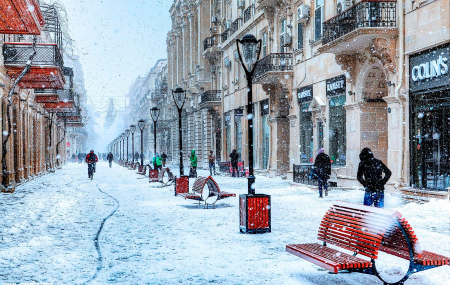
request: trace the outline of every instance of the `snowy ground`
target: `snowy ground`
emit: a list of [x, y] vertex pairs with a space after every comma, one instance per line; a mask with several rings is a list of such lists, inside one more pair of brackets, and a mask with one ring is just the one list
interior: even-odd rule
[[[17, 188], [15, 194], [0, 194], [0, 285], [4, 282], [51, 282], [57, 284], [107, 284], [111, 283], [124, 284], [321, 284], [382, 284], [376, 277], [356, 273], [332, 275], [318, 267], [285, 251], [286, 244], [317, 242], [317, 230], [322, 217], [333, 201], [340, 200], [361, 203], [364, 194], [360, 191], [332, 191], [328, 197], [318, 199], [318, 193], [306, 188], [290, 187], [288, 181], [257, 176], [256, 192], [272, 195], [272, 233], [256, 235], [239, 234], [238, 198], [230, 198], [218, 202], [215, 209], [206, 209], [180, 197], [174, 197], [173, 187], [155, 188], [140, 176], [115, 164], [110, 170], [106, 163], [100, 162], [93, 181], [87, 180], [87, 165], [70, 164], [55, 173], [44, 176]], [[425, 205], [403, 204], [398, 197], [387, 195], [385, 207], [399, 210], [414, 228], [423, 249], [450, 256], [450, 203], [446, 201], [433, 201]], [[450, 266], [444, 266], [413, 275], [405, 284], [450, 284]], [[222, 190], [239, 194], [246, 194], [246, 178], [215, 177]], [[382, 273], [389, 278], [394, 278], [402, 262], [385, 255], [380, 255], [380, 266], [387, 267]], [[103, 221], [99, 239], [94, 242]], [[207, 175], [207, 171], [199, 170], [199, 174]], [[98, 260], [98, 251], [102, 258]]]

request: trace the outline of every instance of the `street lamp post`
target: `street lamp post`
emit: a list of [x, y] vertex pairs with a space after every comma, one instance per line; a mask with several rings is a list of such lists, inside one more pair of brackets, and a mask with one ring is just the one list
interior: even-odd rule
[[[257, 66], [261, 48], [261, 40], [257, 40], [253, 35], [248, 34], [242, 38], [242, 40], [237, 39], [237, 49], [240, 61], [244, 69], [246, 75], [247, 83], [247, 101], [248, 138], [249, 166], [248, 189], [248, 194], [255, 194], [255, 184], [253, 152], [253, 118], [254, 116], [252, 108], [252, 79], [256, 66]], [[245, 62], [242, 58], [241, 52], [239, 46], [241, 43], [243, 51]]]
[[142, 119], [138, 121], [138, 126], [141, 132], [141, 152], [140, 156], [141, 160], [141, 168], [143, 165], [143, 133], [145, 126], [145, 120]]
[[125, 161], [127, 161], [127, 165], [128, 165], [129, 157], [129, 151], [128, 144], [129, 140], [128, 139], [130, 134], [130, 130], [128, 129], [126, 129], [125, 132], [126, 137], [127, 141], [127, 151], [126, 156], [127, 160]]
[[156, 160], [156, 131], [157, 123], [159, 116], [160, 111], [159, 108], [155, 107], [153, 107], [152, 109], [151, 107], [150, 114], [154, 124], [154, 156]]
[[130, 127], [130, 131], [132, 136], [132, 158], [133, 168], [134, 166], [134, 132], [135, 134], [136, 127], [135, 125], [131, 125]]
[[176, 88], [176, 89], [172, 91], [173, 98], [178, 111], [179, 117], [178, 123], [179, 129], [179, 140], [180, 160], [180, 177], [184, 175], [183, 157], [182, 150], [182, 123], [181, 119], [182, 113], [182, 109], [184, 105], [186, 97], [186, 92], [183, 88], [179, 87]]
[[[252, 102], [252, 85], [253, 75], [257, 67], [260, 54], [262, 41], [256, 39], [253, 35], [249, 34], [244, 36], [241, 40], [237, 39], [236, 43], [239, 59], [246, 75], [247, 83], [247, 112], [248, 148], [249, 166], [248, 191], [248, 195], [240, 195], [240, 231], [243, 233], [262, 233], [271, 232], [271, 210], [270, 195], [260, 194], [255, 194], [255, 181], [254, 170], [253, 147], [253, 118], [254, 118]], [[243, 55], [240, 53], [242, 48]], [[257, 222], [253, 222], [256, 218]]]

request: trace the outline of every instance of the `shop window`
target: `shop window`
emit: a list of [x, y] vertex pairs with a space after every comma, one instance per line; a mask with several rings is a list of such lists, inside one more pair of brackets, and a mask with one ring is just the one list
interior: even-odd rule
[[339, 165], [346, 165], [346, 112], [344, 107], [346, 99], [346, 95], [341, 95], [339, 96], [331, 97], [329, 100], [329, 141], [329, 154], [332, 164]]
[[315, 3], [314, 21], [315, 33], [315, 41], [321, 39], [322, 35], [322, 27], [324, 12], [324, 0], [316, 0]]
[[313, 147], [314, 149], [313, 140], [313, 128], [312, 113], [308, 111], [308, 109], [310, 102], [301, 104], [300, 123], [300, 163], [312, 163], [314, 159], [313, 154]]

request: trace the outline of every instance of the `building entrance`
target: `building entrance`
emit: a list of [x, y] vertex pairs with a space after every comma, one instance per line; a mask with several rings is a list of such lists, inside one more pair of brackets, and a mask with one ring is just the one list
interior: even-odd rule
[[444, 190], [450, 186], [449, 168], [450, 142], [450, 91], [444, 91], [431, 94], [416, 95], [414, 102], [414, 109], [412, 121], [411, 148], [413, 153], [412, 157], [411, 172], [412, 183], [414, 187], [440, 190]]

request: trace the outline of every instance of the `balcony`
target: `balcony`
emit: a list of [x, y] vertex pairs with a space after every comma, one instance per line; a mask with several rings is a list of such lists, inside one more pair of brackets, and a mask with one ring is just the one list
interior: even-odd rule
[[265, 84], [283, 84], [287, 80], [292, 81], [293, 71], [293, 54], [289, 53], [271, 53], [266, 56], [259, 61], [254, 72], [254, 83]]
[[231, 34], [233, 34], [239, 30], [239, 29], [242, 25], [242, 18], [237, 18], [236, 20], [232, 22], [231, 27]]
[[36, 89], [34, 90], [35, 96], [35, 102], [38, 103], [56, 103], [60, 101], [60, 99], [56, 89]]
[[284, 1], [282, 0], [258, 0], [259, 8], [261, 9], [269, 7], [270, 8], [275, 8], [273, 7], [278, 6]]
[[231, 36], [230, 34], [231, 30], [232, 29], [226, 29], [221, 35], [221, 41], [222, 43], [228, 40]]
[[164, 93], [163, 93], [159, 90], [157, 90], [151, 93], [151, 99], [153, 103], [156, 103], [163, 99], [164, 99], [164, 97], [168, 94]]
[[[33, 60], [31, 68], [18, 85], [22, 88], [37, 89], [63, 89], [65, 82], [62, 69], [63, 65], [63, 59], [58, 46], [55, 44], [36, 44], [36, 54]], [[31, 43], [4, 43], [3, 48], [4, 64], [7, 71], [7, 74], [13, 81], [20, 75], [33, 52], [33, 48]]]
[[201, 107], [210, 106], [220, 105], [221, 101], [221, 90], [211, 90], [204, 92], [199, 98], [199, 104]]
[[44, 25], [44, 19], [39, 6], [39, 1], [35, 0], [0, 0], [0, 11], [2, 11], [2, 19], [0, 22], [0, 34], [18, 34], [39, 35]]
[[253, 4], [251, 5], [245, 9], [243, 15], [244, 13], [244, 23], [245, 23], [250, 20], [254, 12], [254, 6]]
[[396, 0], [383, 0], [379, 1], [371, 0], [363, 0], [344, 11], [340, 14], [328, 20], [323, 23], [323, 35], [322, 42], [323, 46], [319, 48], [319, 52], [324, 52], [339, 53], [343, 51], [356, 51], [364, 49], [371, 43], [374, 38], [381, 36], [395, 36], [397, 33], [396, 10]]
[[221, 53], [221, 52], [218, 46], [219, 42], [220, 36], [219, 34], [215, 34], [210, 37], [206, 38], [204, 41], [204, 51], [203, 56], [207, 59], [211, 61], [217, 60]]

